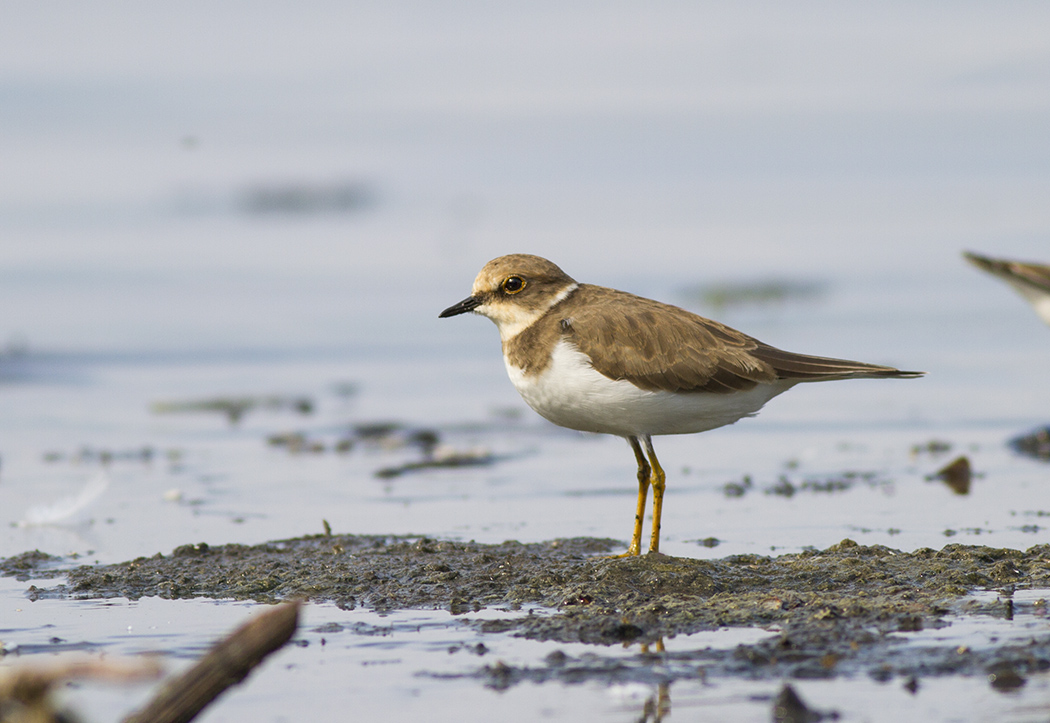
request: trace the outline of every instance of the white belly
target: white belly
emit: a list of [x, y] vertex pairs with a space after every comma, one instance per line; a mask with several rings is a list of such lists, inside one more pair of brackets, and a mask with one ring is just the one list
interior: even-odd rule
[[1050, 293], [1041, 290], [1037, 290], [1020, 283], [1016, 283], [1012, 284], [1025, 298], [1034, 308], [1042, 320], [1050, 325]]
[[560, 341], [555, 348], [549, 366], [540, 374], [527, 377], [509, 362], [506, 367], [511, 380], [527, 404], [543, 417], [558, 425], [577, 430], [626, 436], [696, 433], [733, 423], [742, 417], [754, 415], [767, 401], [791, 387], [795, 382], [787, 381], [770, 384], [760, 384], [748, 391], [725, 394], [656, 392], [643, 390], [629, 382], [612, 380], [593, 369], [588, 358], [568, 342]]

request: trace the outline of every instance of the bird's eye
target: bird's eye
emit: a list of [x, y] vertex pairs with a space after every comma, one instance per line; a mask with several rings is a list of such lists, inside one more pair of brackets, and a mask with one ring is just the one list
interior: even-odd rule
[[521, 277], [515, 276], [510, 276], [503, 282], [502, 287], [503, 291], [508, 294], [515, 294], [521, 291], [525, 287], [526, 283]]

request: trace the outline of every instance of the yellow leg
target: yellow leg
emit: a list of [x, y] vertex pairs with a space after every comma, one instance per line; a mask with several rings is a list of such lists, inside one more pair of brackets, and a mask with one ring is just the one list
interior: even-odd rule
[[662, 506], [666, 476], [658, 461], [650, 438], [647, 434], [644, 439], [651, 467], [651, 482], [653, 490], [653, 521], [650, 545], [650, 552], [658, 552], [661, 527]]
[[[661, 653], [666, 652], [664, 640], [661, 636], [655, 643], [655, 653]], [[640, 647], [640, 652], [644, 654], [650, 654], [650, 649], [649, 644], [643, 643]]]
[[636, 556], [640, 554], [642, 531], [648, 491], [651, 481], [651, 469], [637, 437], [627, 437], [628, 441], [631, 445], [636, 457], [638, 467], [637, 476], [639, 484], [639, 488], [633, 534], [629, 548], [626, 552], [611, 557], [621, 557]]

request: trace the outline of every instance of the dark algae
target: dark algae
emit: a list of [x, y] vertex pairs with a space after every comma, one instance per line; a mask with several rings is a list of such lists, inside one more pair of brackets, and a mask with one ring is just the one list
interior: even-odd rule
[[35, 550], [26, 552], [7, 558], [0, 558], [0, 576], [9, 576], [21, 580], [29, 580], [35, 573], [39, 575], [43, 570], [62, 562], [61, 558]]
[[[506, 618], [464, 621], [485, 633], [508, 633], [542, 641], [607, 645], [668, 643], [659, 667], [651, 666], [651, 652], [631, 657], [548, 655], [540, 665], [517, 668], [493, 661], [471, 674], [498, 688], [524, 681], [694, 678], [700, 665], [709, 674], [762, 677], [826, 678], [864, 673], [878, 680], [948, 674], [994, 676], [997, 691], [1018, 688], [1029, 673], [1050, 668], [1050, 638], [977, 650], [908, 645], [902, 634], [945, 625], [949, 616], [978, 614], [1009, 618], [1024, 607], [1038, 609], [1038, 603], [1013, 603], [1013, 590], [1050, 588], [1050, 546], [1040, 544], [1025, 551], [950, 544], [940, 550], [920, 549], [910, 553], [845, 540], [825, 550], [777, 556], [737, 555], [711, 561], [653, 554], [621, 559], [602, 557], [623, 544], [606, 539], [574, 538], [542, 543], [481, 544], [407, 536], [319, 535], [255, 545], [183, 545], [171, 553], [114, 564], [75, 567], [64, 571], [66, 584], [31, 591], [33, 598], [231, 598], [269, 603], [292, 599], [330, 602], [347, 609], [444, 609], [456, 615], [491, 607], [508, 610]], [[728, 649], [696, 649], [678, 635], [727, 628], [761, 627], [770, 633], [757, 642]], [[29, 553], [0, 562], [4, 574], [30, 575], [38, 557]], [[38, 577], [57, 577], [53, 559], [44, 557]], [[978, 590], [997, 590], [999, 596], [966, 597]]]

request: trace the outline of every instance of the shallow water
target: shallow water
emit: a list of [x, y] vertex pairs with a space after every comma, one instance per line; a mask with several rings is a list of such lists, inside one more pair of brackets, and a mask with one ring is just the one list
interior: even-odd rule
[[[327, 604], [305, 607], [300, 629], [290, 645], [207, 712], [204, 720], [239, 720], [247, 713], [275, 721], [300, 719], [303, 709], [322, 720], [344, 720], [347, 708], [369, 716], [389, 715], [393, 705], [399, 716], [440, 720], [483, 720], [495, 715], [508, 721], [592, 719], [633, 721], [646, 719], [644, 711], [658, 702], [675, 715], [735, 721], [768, 720], [771, 702], [781, 683], [705, 675], [703, 666], [688, 662], [690, 650], [726, 650], [776, 634], [776, 629], [722, 629], [667, 640], [667, 654], [645, 654], [637, 647], [600, 647], [562, 643], [545, 645], [507, 635], [481, 634], [469, 626], [473, 621], [522, 614], [494, 609], [454, 616], [444, 611], [349, 612]], [[170, 674], [187, 667], [214, 639], [260, 609], [256, 605], [204, 600], [192, 603], [146, 598], [132, 602], [118, 598], [102, 601], [43, 600], [5, 605], [4, 640], [16, 639], [2, 665], [73, 651], [125, 656], [162, 651]], [[813, 709], [838, 712], [843, 720], [863, 721], [918, 720], [1045, 720], [1049, 682], [1045, 673], [1028, 676], [1022, 689], [996, 693], [987, 682], [969, 677], [923, 676], [914, 692], [899, 678], [855, 677], [790, 681]], [[1013, 620], [948, 618], [949, 627], [902, 634], [910, 644], [950, 656], [965, 647], [975, 649], [1048, 636], [1044, 614], [1018, 613]], [[567, 655], [579, 667], [618, 668], [612, 677], [582, 674], [577, 682], [520, 683], [503, 688], [478, 671], [492, 665], [542, 667], [552, 653]], [[146, 701], [152, 686], [114, 689], [92, 684], [62, 691], [61, 700], [95, 720], [107, 720]], [[5, 599], [13, 602], [19, 587], [4, 579]], [[659, 683], [683, 675], [683, 666], [696, 670], [692, 677]]]
[[[879, 11], [801, 5], [786, 16], [774, 3], [751, 8], [559, 6], [480, 11], [456, 4], [436, 13], [412, 3], [372, 10], [310, 4], [195, 9], [170, 16], [147, 8], [65, 9], [62, 19], [25, 7], [0, 28], [0, 339], [0, 504], [0, 558], [32, 549], [112, 563], [200, 541], [253, 543], [324, 531], [415, 535], [484, 541], [629, 536], [635, 490], [632, 454], [623, 442], [553, 429], [525, 407], [504, 376], [496, 330], [483, 318], [436, 319], [437, 312], [465, 296], [478, 267], [501, 252], [525, 251], [549, 256], [575, 277], [683, 304], [783, 348], [927, 370], [924, 380], [851, 382], [795, 388], [753, 419], [699, 436], [655, 440], [669, 483], [662, 550], [689, 558], [789, 552], [851, 540], [909, 550], [958, 542], [1020, 548], [1048, 542], [1048, 464], [1011, 453], [1006, 441], [1048, 423], [1050, 332], [1008, 288], [963, 264], [962, 249], [1050, 262], [1046, 10], [1030, 6], [887, 5]], [[479, 635], [443, 612], [373, 613], [310, 605], [299, 640], [206, 714], [205, 720], [297, 719], [305, 706], [430, 719], [638, 719], [656, 687], [639, 684], [522, 684], [497, 693], [475, 678], [446, 678], [498, 660], [537, 664], [556, 646], [487, 634], [485, 656], [463, 652]], [[51, 637], [109, 652], [162, 651], [176, 669], [255, 609], [239, 602], [26, 600], [26, 584], [3, 577], [0, 588], [3, 665], [50, 654]], [[912, 695], [896, 680], [796, 681], [806, 701], [852, 720], [1043, 720], [1048, 682], [1040, 674], [1005, 696], [974, 679], [930, 677]], [[675, 716], [766, 720], [778, 685], [765, 681], [677, 681], [669, 691]], [[312, 414], [286, 408], [250, 410], [234, 425], [220, 412], [157, 414], [156, 403], [274, 395], [312, 400]], [[432, 430], [451, 451], [493, 456], [491, 464], [376, 477], [378, 470], [422, 459], [408, 436]], [[711, 308], [697, 289], [772, 281], [818, 290], [795, 298]], [[97, 720], [113, 720], [149, 693], [84, 688], [71, 694]], [[253, 210], [244, 200], [261, 187], [319, 192], [320, 208]], [[948, 646], [1012, 635], [1022, 623], [958, 621]], [[965, 453], [977, 473], [964, 497], [926, 477]], [[328, 622], [395, 626], [390, 636], [311, 633]], [[294, 454], [267, 439], [293, 431], [326, 450]], [[754, 631], [728, 630], [677, 643], [731, 647]], [[408, 431], [369, 441], [352, 429], [394, 421]], [[367, 203], [333, 204], [332, 190], [360, 183]], [[931, 439], [947, 442], [948, 452], [923, 451]], [[34, 509], [51, 522], [25, 525]]]

